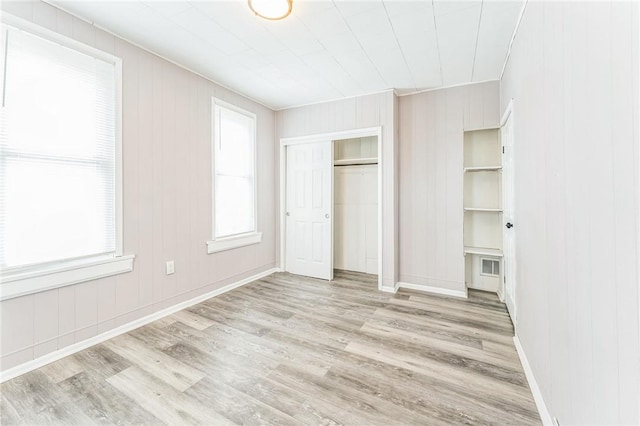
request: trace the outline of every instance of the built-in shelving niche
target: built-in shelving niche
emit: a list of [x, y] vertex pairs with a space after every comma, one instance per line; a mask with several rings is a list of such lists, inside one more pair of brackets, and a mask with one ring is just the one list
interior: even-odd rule
[[[464, 193], [463, 197], [464, 213], [464, 229], [465, 281], [468, 287], [487, 291], [498, 292], [502, 275], [502, 169], [501, 165], [502, 153], [499, 129], [482, 130], [468, 131], [464, 133]], [[493, 267], [487, 274], [486, 262], [483, 269], [483, 260], [498, 260], [498, 274]]]

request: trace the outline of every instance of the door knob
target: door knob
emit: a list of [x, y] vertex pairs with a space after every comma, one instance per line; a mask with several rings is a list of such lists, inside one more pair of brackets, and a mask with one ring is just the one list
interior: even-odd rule
[[328, 214], [329, 213], [325, 214], [325, 218], [327, 218], [327, 219], [331, 216]]
[[290, 216], [290, 212], [286, 212], [286, 216]]
[[511, 228], [513, 227], [513, 224], [509, 222], [505, 224], [505, 226], [510, 229]]

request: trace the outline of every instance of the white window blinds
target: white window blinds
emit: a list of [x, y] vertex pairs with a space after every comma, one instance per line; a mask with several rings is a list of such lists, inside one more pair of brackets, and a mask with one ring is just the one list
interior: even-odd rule
[[116, 72], [114, 64], [12, 27], [3, 26], [4, 73], [3, 78], [3, 103], [0, 130], [0, 268], [5, 269], [116, 252], [115, 160], [116, 132]]
[[216, 104], [214, 110], [215, 135], [214, 140], [214, 239], [244, 234], [256, 231], [255, 204], [255, 117], [232, 110]]

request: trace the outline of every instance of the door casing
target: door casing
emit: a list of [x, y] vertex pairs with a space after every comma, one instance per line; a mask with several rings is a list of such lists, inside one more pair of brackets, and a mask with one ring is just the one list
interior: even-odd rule
[[[516, 273], [517, 269], [516, 262], [516, 249], [517, 245], [516, 236], [517, 223], [514, 224], [514, 228], [507, 229], [505, 224], [509, 221], [514, 221], [514, 210], [515, 205], [514, 194], [511, 192], [511, 199], [508, 199], [508, 195], [507, 184], [513, 189], [515, 172], [513, 163], [514, 135], [513, 98], [509, 103], [502, 117], [501, 122], [501, 142], [504, 149], [509, 149], [512, 160], [510, 166], [510, 175], [505, 174], [505, 161], [504, 156], [502, 161], [503, 171], [502, 193], [503, 197], [502, 203], [503, 211], [502, 231], [503, 237], [503, 273], [502, 294], [514, 326], [517, 324], [517, 316]], [[508, 120], [511, 126], [510, 133], [511, 140], [508, 148], [505, 145], [505, 139], [502, 135], [502, 132]], [[507, 254], [507, 247], [512, 247], [512, 252]], [[507, 293], [507, 285], [509, 285], [511, 291]], [[513, 244], [507, 244], [509, 237]], [[511, 233], [508, 237], [506, 233]], [[508, 269], [511, 273], [507, 274]], [[507, 182], [508, 178], [511, 182]], [[511, 281], [507, 284], [507, 280]]]

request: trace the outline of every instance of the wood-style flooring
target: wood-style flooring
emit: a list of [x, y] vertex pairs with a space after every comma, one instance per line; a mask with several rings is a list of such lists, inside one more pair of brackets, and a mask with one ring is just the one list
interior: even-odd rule
[[494, 294], [472, 291], [466, 300], [402, 290], [393, 295], [376, 291], [376, 276], [336, 271], [335, 281], [327, 282], [279, 272], [1, 384], [1, 424], [260, 424], [433, 425], [466, 424], [541, 424], [536, 408], [512, 341], [513, 329], [505, 308]]

